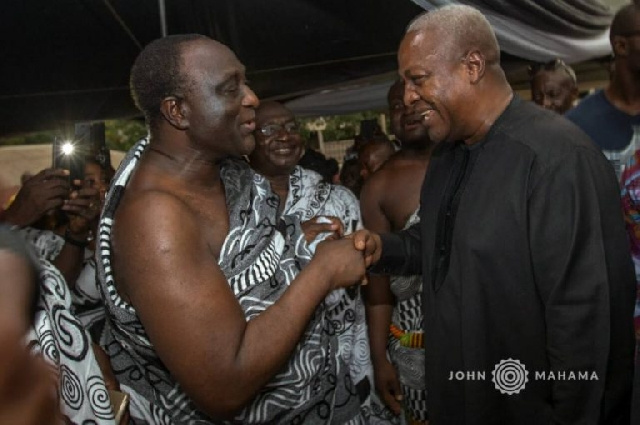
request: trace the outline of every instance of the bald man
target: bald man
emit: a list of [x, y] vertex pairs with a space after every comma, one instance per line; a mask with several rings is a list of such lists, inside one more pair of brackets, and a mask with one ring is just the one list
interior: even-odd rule
[[404, 231], [380, 235], [366, 230], [355, 234], [354, 241], [378, 271], [422, 275], [426, 382], [430, 420], [435, 424], [629, 424], [631, 383], [633, 372], [633, 309], [635, 284], [620, 207], [618, 184], [609, 164], [589, 138], [562, 116], [515, 97], [500, 66], [500, 48], [488, 21], [478, 10], [467, 6], [449, 6], [421, 15], [409, 26], [398, 52], [399, 72], [405, 83], [404, 102], [418, 111], [432, 141], [439, 144], [432, 157], [421, 192], [420, 223]]

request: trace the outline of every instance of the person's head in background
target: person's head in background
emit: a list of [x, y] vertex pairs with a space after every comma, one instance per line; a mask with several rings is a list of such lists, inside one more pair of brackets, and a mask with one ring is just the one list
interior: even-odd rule
[[547, 109], [563, 114], [573, 107], [574, 103], [578, 97], [578, 89], [576, 75], [572, 68], [559, 59], [555, 59], [548, 62], [533, 65], [529, 68], [531, 95], [533, 101], [537, 104]]
[[358, 152], [358, 161], [360, 165], [360, 175], [363, 181], [365, 181], [374, 173], [383, 166], [383, 165], [395, 152], [395, 148], [385, 135], [374, 137], [365, 143]]
[[333, 158], [328, 158], [322, 153], [310, 148], [306, 148], [303, 155], [297, 164], [302, 167], [319, 173], [322, 177], [324, 182], [329, 183], [337, 183], [339, 180], [339, 163]]
[[340, 170], [339, 179], [339, 183], [347, 188], [352, 191], [355, 196], [359, 199], [360, 192], [362, 185], [362, 179], [360, 173], [360, 164], [357, 158], [352, 158], [344, 161]]
[[415, 111], [411, 105], [407, 107], [404, 103], [404, 81], [400, 78], [390, 87], [387, 98], [390, 116], [390, 128], [392, 133], [400, 143], [403, 149], [423, 149], [428, 148], [431, 144], [428, 134], [427, 129], [423, 124], [423, 117]]
[[640, 84], [640, 39], [640, 2], [635, 2], [621, 8], [615, 15], [610, 28], [610, 42], [614, 57], [612, 67], [612, 76], [613, 81], [622, 80], [618, 82], [625, 85], [630, 84]]
[[94, 158], [90, 157], [85, 160], [84, 181], [84, 186], [87, 187], [97, 188], [99, 190], [101, 202], [104, 202], [105, 196], [111, 181], [116, 171], [109, 165], [104, 165]]
[[255, 149], [248, 156], [252, 168], [266, 177], [281, 176], [288, 176], [292, 173], [303, 153], [303, 145], [297, 122], [292, 112], [282, 104], [274, 101], [264, 101], [256, 109]]

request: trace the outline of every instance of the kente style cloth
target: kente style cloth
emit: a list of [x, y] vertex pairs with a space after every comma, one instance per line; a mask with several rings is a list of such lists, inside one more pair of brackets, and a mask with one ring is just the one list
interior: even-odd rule
[[[374, 386], [373, 375], [373, 367], [371, 362], [365, 308], [359, 285], [347, 289], [341, 288], [333, 291], [327, 298], [332, 308], [327, 312], [334, 327], [333, 331], [338, 335], [338, 350], [345, 364], [349, 366], [352, 380], [363, 402], [361, 407], [364, 415], [370, 423], [388, 424], [393, 422], [394, 416], [391, 412], [383, 409], [377, 399], [371, 400], [371, 393]], [[342, 186], [323, 182], [320, 173], [297, 166], [292, 173], [289, 180], [289, 190], [282, 215], [296, 215], [302, 223], [316, 217], [331, 216], [339, 218], [343, 224], [346, 235], [362, 228], [359, 203], [351, 191]], [[313, 241], [310, 246], [314, 251], [317, 244]], [[328, 235], [319, 235], [317, 239], [323, 239]]]
[[74, 424], [91, 424], [110, 425], [115, 424], [115, 417], [101, 371], [93, 352], [89, 335], [73, 311], [71, 292], [62, 274], [50, 263], [61, 251], [64, 241], [52, 232], [26, 228], [20, 231], [27, 241], [36, 249], [40, 272], [40, 293], [33, 325], [27, 337], [27, 341], [33, 352], [41, 354], [57, 373], [59, 384], [58, 391], [61, 412]]
[[303, 222], [319, 216], [333, 216], [338, 218], [343, 222], [345, 234], [349, 234], [362, 228], [359, 203], [351, 191], [342, 186], [323, 182], [320, 174], [311, 170], [296, 166], [289, 179], [289, 190], [284, 209], [282, 215], [296, 215]]
[[[115, 286], [111, 266], [111, 235], [114, 215], [128, 182], [148, 144], [145, 139], [134, 146], [120, 166], [107, 197], [99, 228], [98, 272], [100, 285], [107, 304], [107, 319], [102, 341], [123, 390], [131, 396], [131, 415], [137, 423], [168, 424], [224, 424], [231, 423], [254, 424], [365, 424], [360, 408], [362, 401], [358, 396], [355, 384], [351, 379], [349, 368], [340, 355], [336, 329], [343, 329], [348, 324], [338, 323], [329, 315], [334, 301], [329, 297], [319, 305], [287, 364], [232, 421], [214, 421], [199, 411], [158, 357], [133, 306], [120, 297]], [[311, 256], [297, 217], [285, 216], [276, 222], [278, 200], [266, 179], [256, 174], [244, 162], [229, 160], [221, 165], [221, 178], [224, 184], [229, 214], [230, 231], [222, 246], [219, 264], [248, 321], [254, 318], [278, 300], [301, 269], [309, 262]]]
[[636, 359], [640, 359], [640, 151], [636, 151], [629, 161], [626, 165], [622, 174], [622, 202], [632, 258], [635, 270], [637, 286], [637, 295], [634, 314], [636, 341]]
[[[395, 367], [401, 384], [403, 396], [403, 404], [408, 420], [425, 421], [429, 419], [427, 409], [427, 393], [425, 383], [425, 354], [423, 340], [422, 275], [412, 275], [410, 276], [390, 276], [390, 286], [396, 300], [392, 315], [392, 326], [395, 330], [390, 333], [387, 347], [390, 360]], [[408, 219], [404, 229], [407, 229], [420, 220], [417, 209]]]
[[72, 299], [77, 317], [88, 331], [93, 341], [99, 343], [101, 334], [104, 327], [105, 315], [104, 303], [99, 289], [96, 277], [96, 269], [95, 254], [92, 250], [86, 249], [83, 263], [83, 267], [72, 291]]

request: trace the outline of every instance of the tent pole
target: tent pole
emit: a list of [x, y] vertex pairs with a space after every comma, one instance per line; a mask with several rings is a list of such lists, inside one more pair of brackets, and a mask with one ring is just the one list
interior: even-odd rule
[[167, 35], [166, 15], [165, 2], [164, 0], [158, 0], [158, 3], [160, 18], [161, 31], [162, 37], [166, 37]]

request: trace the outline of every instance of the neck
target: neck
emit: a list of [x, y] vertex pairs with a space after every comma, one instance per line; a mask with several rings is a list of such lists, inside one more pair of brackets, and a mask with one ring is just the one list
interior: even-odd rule
[[159, 168], [163, 173], [174, 178], [185, 181], [192, 185], [208, 188], [212, 187], [214, 182], [218, 182], [220, 178], [219, 167], [219, 159], [211, 156], [201, 150], [188, 145], [188, 143], [175, 143], [176, 139], [168, 142], [161, 137], [152, 137], [147, 153], [144, 158], [147, 163]]
[[403, 144], [401, 149], [396, 153], [403, 157], [407, 157], [419, 159], [427, 159], [430, 157], [435, 144], [429, 142], [428, 145], [412, 146], [414, 145], [405, 145]]
[[471, 106], [477, 111], [482, 111], [475, 121], [472, 123], [473, 127], [469, 136], [463, 138], [465, 145], [472, 145], [483, 139], [489, 131], [495, 122], [508, 106], [514, 96], [510, 86], [506, 85], [498, 91], [494, 90], [490, 93], [482, 95], [480, 99], [491, 99]]
[[[264, 175], [269, 181], [271, 185], [273, 191], [279, 194], [288, 194], [290, 174], [285, 175], [279, 174], [277, 175]], [[284, 202], [284, 198], [282, 201]]]
[[616, 70], [612, 78], [610, 83], [605, 90], [605, 94], [610, 102], [618, 109], [629, 114], [634, 115], [640, 113], [640, 75], [635, 75], [629, 72], [625, 72], [622, 64], [616, 64]]

